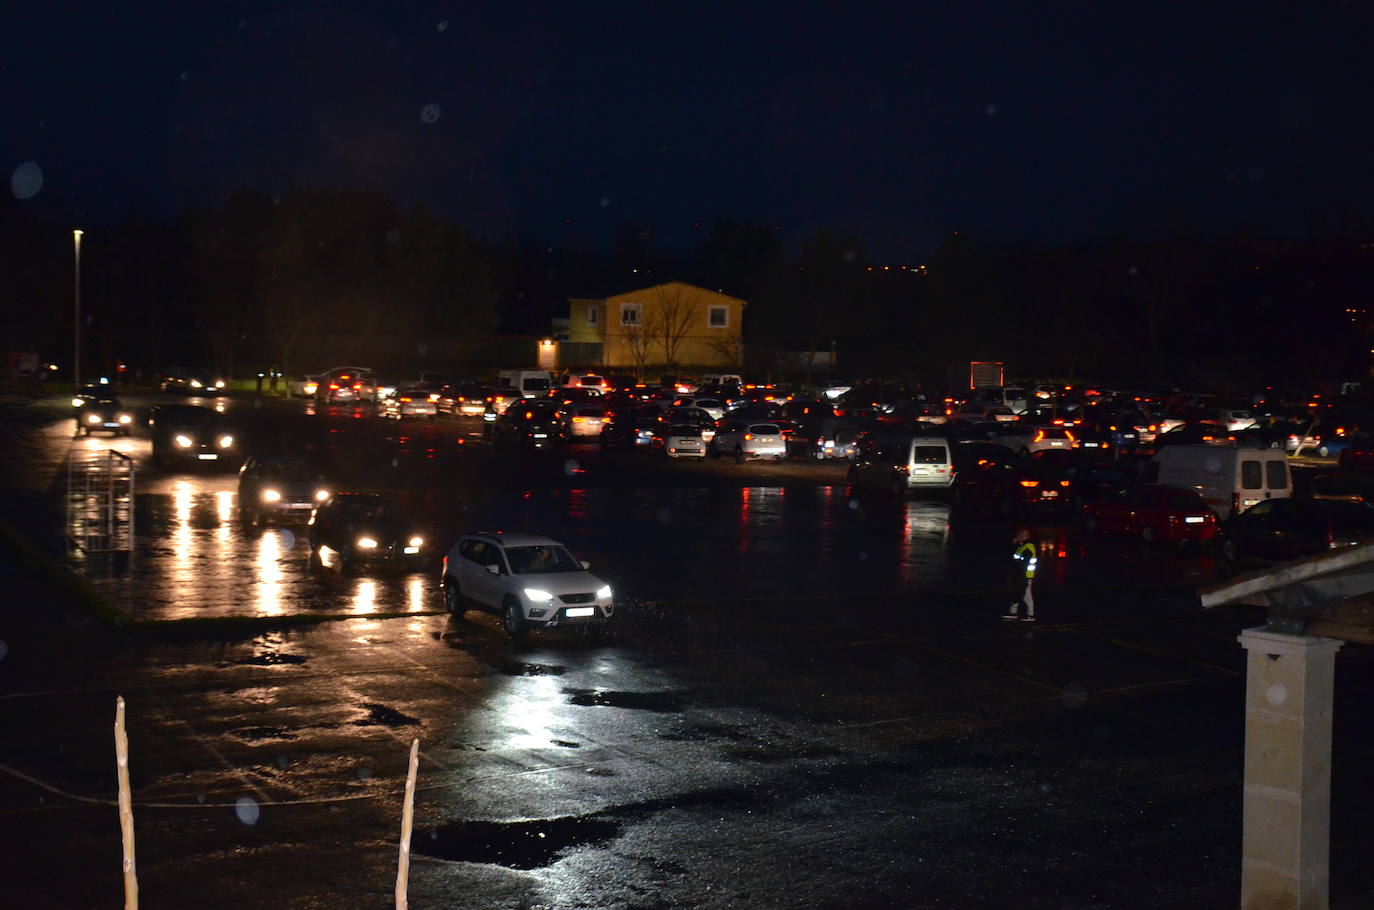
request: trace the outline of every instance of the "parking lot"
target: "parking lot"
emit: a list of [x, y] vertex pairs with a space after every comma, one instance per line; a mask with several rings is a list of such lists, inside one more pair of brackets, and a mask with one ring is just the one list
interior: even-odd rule
[[[26, 907], [90, 906], [118, 894], [118, 842], [108, 730], [115, 693], [129, 700], [141, 882], [149, 907], [171, 903], [192, 887], [200, 905], [385, 906], [390, 896], [406, 745], [419, 736], [422, 753], [411, 898], [414, 906], [859, 906], [1204, 907], [1233, 902], [1238, 891], [1242, 657], [1235, 634], [1261, 617], [1248, 609], [1200, 611], [1190, 592], [1229, 571], [1210, 551], [1085, 536], [1069, 514], [963, 517], [941, 496], [858, 495], [844, 484], [845, 463], [664, 462], [582, 443], [551, 451], [513, 452], [485, 444], [478, 420], [388, 421], [353, 408], [231, 398], [222, 402], [247, 452], [309, 451], [336, 489], [379, 490], [414, 516], [437, 546], [421, 568], [347, 572], [311, 566], [303, 526], [248, 527], [238, 519], [236, 478], [226, 469], [168, 470], [150, 462], [149, 438], [72, 440], [69, 421], [33, 432], [22, 482], [35, 491], [59, 489], [69, 450], [117, 448], [138, 462], [137, 547], [127, 566], [92, 559], [78, 566], [99, 592], [145, 631], [37, 660], [16, 652], [0, 667], [7, 738], [0, 750], [0, 812], [32, 835], [0, 861], [12, 898]], [[444, 613], [437, 560], [460, 531], [536, 530], [563, 542], [615, 588], [617, 613], [608, 639], [551, 629], [512, 644], [494, 616]], [[1350, 901], [1374, 886], [1359, 857], [1369, 799], [1360, 771], [1372, 744], [1358, 705], [1372, 668], [1362, 648], [1347, 647], [1339, 665], [1332, 894]], [[1037, 623], [1002, 623], [1012, 543], [1038, 543]], [[176, 631], [183, 619], [274, 621], [279, 629], [207, 635]]]

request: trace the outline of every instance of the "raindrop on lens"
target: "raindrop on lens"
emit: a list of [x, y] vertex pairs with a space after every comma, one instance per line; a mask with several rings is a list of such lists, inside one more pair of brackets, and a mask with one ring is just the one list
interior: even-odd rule
[[7, 656], [8, 650], [7, 644], [2, 640], [0, 640], [0, 660], [2, 660]]
[[11, 189], [14, 196], [18, 199], [23, 200], [31, 198], [38, 194], [42, 187], [43, 177], [40, 167], [33, 161], [26, 161], [16, 167], [12, 174], [11, 181]]
[[657, 520], [661, 523], [667, 523], [671, 520], [672, 516], [671, 510], [665, 506], [657, 508], [656, 515]]
[[448, 26], [448, 20], [440, 20], [437, 24], [437, 29], [439, 32], [443, 32], [447, 30]]
[[990, 104], [985, 107], [985, 111], [987, 115], [992, 116], [996, 115], [998, 111], [998, 106], [994, 104]]
[[248, 797], [241, 797], [236, 801], [235, 808], [235, 812], [240, 822], [248, 826], [254, 826], [260, 817], [260, 809], [257, 803], [252, 799]]
[[371, 773], [369, 769], [365, 768], [360, 768], [357, 773], [360, 780], [366, 781], [371, 778]]
[[441, 106], [437, 103], [432, 102], [423, 106], [420, 113], [421, 122], [427, 124], [431, 124], [437, 121], [441, 115], [442, 111]]
[[565, 473], [569, 476], [573, 476], [578, 473], [580, 466], [578, 461], [574, 459], [565, 460], [564, 469]]
[[610, 204], [610, 201], [608, 197], [601, 197], [599, 204], [601, 208], [608, 208]]
[[851, 498], [848, 502], [848, 508], [851, 510], [857, 510], [859, 507], [859, 503], [857, 499]]
[[281, 549], [285, 551], [293, 549], [296, 542], [296, 538], [293, 532], [288, 529], [281, 529], [278, 534]]

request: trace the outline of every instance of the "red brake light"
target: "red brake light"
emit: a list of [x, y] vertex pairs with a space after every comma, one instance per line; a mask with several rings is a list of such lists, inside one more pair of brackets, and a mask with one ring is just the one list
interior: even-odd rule
[[1039, 486], [1039, 481], [1035, 480], [1021, 480], [1019, 482], [1021, 486], [1029, 488], [1033, 488]]
[[743, 438], [743, 439], [747, 441], [752, 440], [753, 437], [752, 434], [748, 434], [746, 433]]
[[1042, 430], [1037, 432], [1033, 440], [1034, 442], [1038, 442], [1042, 441], [1045, 437], [1044, 431]]

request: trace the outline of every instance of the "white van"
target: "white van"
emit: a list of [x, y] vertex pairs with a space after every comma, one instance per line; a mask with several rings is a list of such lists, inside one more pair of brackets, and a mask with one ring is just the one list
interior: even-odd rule
[[498, 373], [498, 386], [503, 389], [512, 389], [518, 391], [523, 398], [540, 398], [545, 396], [553, 386], [553, 378], [550, 371], [542, 370], [503, 370]]
[[858, 454], [848, 473], [848, 483], [855, 488], [866, 486], [885, 488], [899, 495], [918, 489], [944, 489], [950, 486], [954, 473], [949, 441], [943, 436], [897, 435], [867, 436], [860, 442]]
[[1176, 487], [1198, 492], [1221, 519], [1228, 519], [1267, 499], [1291, 497], [1292, 480], [1286, 454], [1283, 449], [1198, 445], [1173, 445], [1161, 449], [1144, 468], [1140, 479], [1142, 483]]

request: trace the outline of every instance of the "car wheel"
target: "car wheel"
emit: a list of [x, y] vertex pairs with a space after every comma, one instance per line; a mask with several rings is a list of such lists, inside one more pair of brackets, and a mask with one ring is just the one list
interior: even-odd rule
[[518, 639], [523, 637], [527, 630], [526, 622], [521, 614], [518, 602], [508, 597], [503, 606], [502, 616], [503, 626], [510, 639]]
[[1145, 525], [1141, 527], [1140, 535], [1141, 541], [1148, 545], [1154, 544], [1157, 539], [1157, 535], [1154, 529], [1150, 525]]
[[455, 615], [461, 615], [464, 611], [462, 604], [462, 596], [457, 580], [449, 579], [445, 587], [445, 606], [448, 613]]
[[892, 479], [891, 490], [894, 496], [900, 497], [904, 497], [907, 491], [907, 487], [900, 477]]
[[1240, 549], [1235, 539], [1231, 537], [1226, 537], [1221, 540], [1219, 548], [1222, 556], [1225, 560], [1232, 562], [1238, 561], [1240, 557]]
[[735, 449], [734, 457], [737, 464], [742, 464], [746, 461], [744, 451], [741, 446]]
[[707, 454], [709, 458], [716, 459], [720, 457], [720, 453], [713, 440], [707, 447]]
[[1318, 450], [1318, 456], [1324, 458], [1329, 457], [1329, 447], [1322, 445]]

